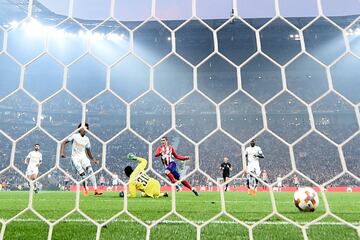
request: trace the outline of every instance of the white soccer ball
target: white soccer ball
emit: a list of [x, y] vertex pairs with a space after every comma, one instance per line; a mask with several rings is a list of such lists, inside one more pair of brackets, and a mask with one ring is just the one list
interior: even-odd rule
[[301, 211], [310, 212], [316, 211], [315, 210], [319, 205], [319, 199], [318, 195], [314, 189], [309, 187], [305, 187], [303, 188], [299, 188], [294, 194], [294, 202], [295, 206]]

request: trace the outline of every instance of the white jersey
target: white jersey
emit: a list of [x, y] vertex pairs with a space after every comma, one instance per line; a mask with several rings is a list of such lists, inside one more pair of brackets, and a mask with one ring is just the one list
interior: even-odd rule
[[297, 185], [299, 184], [299, 178], [298, 177], [294, 177], [294, 184]]
[[261, 178], [264, 182], [268, 182], [269, 180], [267, 173], [263, 173], [261, 176]]
[[75, 158], [87, 158], [86, 152], [85, 150], [86, 148], [90, 148], [90, 142], [88, 137], [87, 136], [83, 136], [83, 138], [80, 133], [76, 133], [72, 135], [67, 139], [67, 140], [72, 142], [72, 153], [71, 157], [74, 159]]
[[118, 185], [118, 181], [117, 178], [113, 178], [112, 183], [113, 186], [117, 186]]
[[253, 147], [249, 146], [251, 147], [247, 147], [245, 151], [245, 155], [247, 156], [248, 161], [247, 165], [248, 171], [257, 175], [258, 176], [260, 176], [261, 170], [260, 171], [259, 159], [258, 155], [262, 155], [262, 152], [260, 147], [256, 146]]
[[277, 185], [278, 187], [282, 187], [282, 178], [281, 177], [277, 177]]
[[42, 154], [38, 151], [32, 151], [27, 155], [26, 159], [28, 160], [28, 168], [37, 168], [40, 163], [41, 165], [42, 161]]
[[65, 177], [64, 175], [64, 180], [65, 182], [69, 182], [70, 181], [70, 177], [68, 173], [66, 173]]
[[248, 165], [255, 163], [258, 163], [259, 159], [258, 155], [263, 155], [261, 148], [258, 146], [250, 147], [252, 146], [248, 147], [247, 147], [245, 151], [245, 155], [247, 155], [248, 163]]

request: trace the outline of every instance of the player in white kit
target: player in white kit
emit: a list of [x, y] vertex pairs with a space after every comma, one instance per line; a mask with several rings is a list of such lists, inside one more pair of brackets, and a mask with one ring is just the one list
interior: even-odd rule
[[38, 169], [39, 167], [42, 163], [42, 155], [40, 151], [40, 144], [35, 144], [34, 147], [34, 151], [29, 152], [29, 153], [24, 161], [27, 166], [26, 174], [27, 178], [33, 181], [34, 181], [34, 192], [37, 193], [38, 193], [38, 183], [35, 181], [37, 178], [39, 170]]
[[248, 186], [249, 190], [249, 194], [254, 195], [256, 195], [258, 180], [253, 176], [258, 177], [260, 177], [261, 170], [260, 169], [259, 160], [260, 158], [264, 158], [264, 156], [260, 147], [255, 145], [255, 140], [250, 141], [250, 146], [246, 148], [245, 152], [245, 156], [247, 164], [247, 170], [249, 174], [249, 181]]
[[[99, 163], [92, 155], [90, 148], [90, 143], [89, 139], [85, 134], [86, 132], [84, 128], [81, 128], [81, 124], [77, 127], [81, 129], [79, 129], [78, 133], [73, 134], [69, 138], [62, 142], [61, 147], [61, 157], [65, 159], [65, 154], [64, 150], [67, 143], [72, 142], [72, 150], [71, 159], [74, 166], [78, 173], [82, 179], [86, 178], [87, 173], [94, 189], [94, 195], [100, 195], [103, 193], [97, 187], [96, 179], [91, 165], [90, 160], [94, 163], [98, 164]], [[84, 196], [88, 196], [88, 189], [86, 181], [83, 182], [84, 190]], [[90, 129], [87, 123], [85, 124], [86, 129]]]
[[283, 180], [280, 174], [279, 174], [277, 178], [277, 182], [278, 192], [281, 192], [282, 191], [283, 183], [282, 182]]
[[113, 175], [112, 177], [112, 181], [113, 191], [117, 191], [118, 185], [119, 184], [118, 175]]

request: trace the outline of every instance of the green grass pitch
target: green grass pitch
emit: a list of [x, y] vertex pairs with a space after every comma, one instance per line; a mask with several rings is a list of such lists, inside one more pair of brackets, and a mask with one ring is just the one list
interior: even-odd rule
[[[242, 192], [225, 192], [225, 208], [227, 213], [250, 226], [272, 213], [272, 206], [269, 193], [258, 193], [256, 197], [250, 196]], [[196, 197], [190, 192], [176, 193], [176, 211], [185, 218], [199, 225], [218, 215], [221, 210], [220, 192], [202, 193], [200, 197]], [[33, 208], [44, 217], [53, 223], [75, 208], [75, 193], [69, 192], [41, 192], [33, 196]], [[26, 211], [1, 229], [4, 237], [9, 240], [24, 239], [29, 240], [34, 239], [39, 240], [48, 238], [49, 226], [30, 211]], [[103, 196], [90, 196], [86, 198], [80, 196], [80, 210], [98, 223], [103, 223], [124, 209], [124, 201], [114, 192], [105, 192]], [[75, 239], [82, 240], [95, 239], [98, 227], [85, 219], [79, 212], [74, 212], [54, 226], [52, 233], [52, 239]], [[170, 198], [160, 199], [137, 198], [128, 200], [128, 210], [131, 214], [149, 224], [161, 218], [171, 211], [172, 201], [171, 195]], [[108, 240], [113, 239], [146, 239], [146, 228], [134, 220], [128, 214], [124, 213], [107, 224], [107, 228], [101, 228], [100, 239]], [[343, 224], [333, 217], [326, 217], [317, 224], [312, 224], [307, 230], [308, 239], [321, 240], [360, 239], [356, 230]], [[159, 224], [150, 229], [150, 239], [196, 239], [197, 229], [175, 214], [171, 214]], [[326, 193], [332, 213], [360, 228], [360, 193]], [[221, 215], [212, 222], [201, 229], [201, 239], [249, 239], [249, 231], [230, 217], [226, 215]], [[256, 226], [253, 230], [254, 239], [304, 239], [301, 229], [285, 221], [277, 216], [272, 216], [263, 224]], [[290, 219], [303, 225], [323, 215], [325, 210], [322, 198], [319, 207], [314, 213], [301, 213], [294, 206], [292, 200], [293, 193], [274, 193], [278, 212]], [[28, 192], [4, 192], [0, 193], [0, 218], [4, 221], [13, 217], [28, 206]]]

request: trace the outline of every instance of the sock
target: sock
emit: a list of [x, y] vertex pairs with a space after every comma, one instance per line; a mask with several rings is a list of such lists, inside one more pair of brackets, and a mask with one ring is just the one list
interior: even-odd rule
[[97, 184], [96, 179], [94, 174], [93, 176], [93, 171], [92, 167], [89, 167], [86, 169], [89, 176], [90, 174], [90, 177], [89, 178], [91, 182], [94, 189], [95, 190], [97, 190]]
[[172, 173], [167, 173], [169, 174], [166, 174], [168, 178], [169, 178], [172, 183], [176, 183], [177, 180], [175, 178]]
[[[87, 181], [85, 181], [87, 180], [83, 181], [83, 184], [84, 190], [87, 190]], [[82, 179], [86, 178], [85, 177], [85, 173], [83, 172], [80, 174], [79, 174]]]
[[94, 175], [90, 176], [89, 178], [92, 183], [94, 190], [97, 190], [97, 184], [96, 179]]
[[192, 187], [187, 180], [185, 180], [181, 182], [184, 186], [191, 190], [192, 190]]

